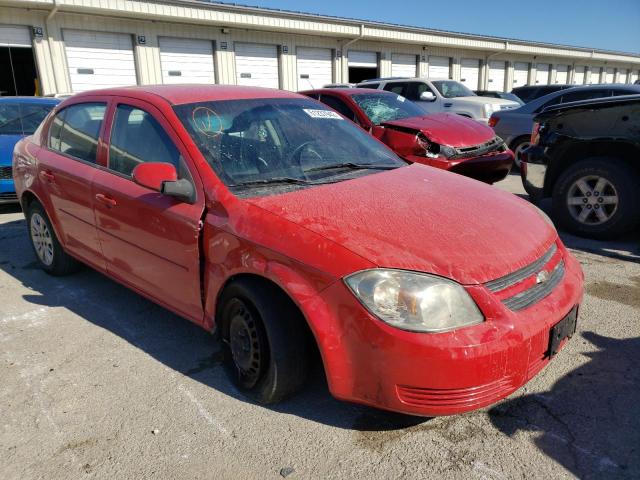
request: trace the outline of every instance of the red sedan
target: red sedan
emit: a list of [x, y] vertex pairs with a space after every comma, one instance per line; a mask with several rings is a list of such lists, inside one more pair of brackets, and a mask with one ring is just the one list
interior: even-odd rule
[[395, 411], [427, 416], [459, 413], [493, 403], [519, 388], [547, 364], [575, 331], [577, 309], [583, 294], [583, 273], [544, 214], [524, 200], [472, 180], [418, 164], [409, 165], [373, 137], [332, 110], [304, 96], [284, 91], [226, 86], [148, 86], [95, 91], [75, 95], [58, 106], [33, 135], [19, 142], [14, 153], [14, 178], [35, 253], [43, 269], [53, 275], [72, 273], [81, 261], [221, 337], [229, 373], [238, 387], [257, 402], [275, 402], [299, 390], [307, 377], [311, 350], [319, 348], [331, 393], [338, 398]]
[[357, 89], [322, 89], [307, 91], [301, 93], [324, 103], [359, 125], [394, 150], [398, 155], [407, 160], [451, 171], [489, 183], [494, 183], [505, 178], [512, 167], [514, 159], [513, 154], [491, 128], [476, 121], [456, 114], [444, 113], [426, 114], [418, 106], [398, 94], [381, 90], [356, 88]]

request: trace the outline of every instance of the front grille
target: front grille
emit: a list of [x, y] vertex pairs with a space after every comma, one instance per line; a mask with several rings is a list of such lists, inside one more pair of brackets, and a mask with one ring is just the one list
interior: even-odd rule
[[475, 157], [496, 151], [505, 151], [506, 147], [502, 139], [496, 136], [487, 142], [474, 146], [454, 148], [455, 154], [446, 156], [449, 159], [454, 159]]
[[540, 283], [527, 290], [507, 299], [503, 300], [503, 304], [513, 311], [518, 311], [526, 308], [541, 300], [552, 292], [561, 280], [564, 275], [564, 262], [561, 260], [555, 268], [551, 272], [550, 276], [546, 282]]
[[545, 264], [549, 262], [557, 250], [557, 246], [554, 243], [549, 250], [544, 255], [534, 262], [527, 266], [510, 274], [504, 276], [492, 281], [485, 283], [485, 287], [494, 293], [505, 289], [516, 284], [542, 269]]
[[5, 167], [0, 167], [0, 180], [5, 180], [12, 179], [12, 168], [11, 166], [7, 166]]
[[[505, 298], [501, 298], [502, 303], [508, 308], [513, 311], [520, 311], [540, 301], [552, 292], [564, 276], [564, 263], [561, 258], [553, 269], [548, 272], [548, 277], [543, 281], [537, 282], [532, 286], [511, 296]], [[557, 251], [557, 247], [554, 243], [539, 259], [528, 265], [516, 271], [492, 281], [485, 283], [484, 286], [493, 293], [498, 293], [515, 285], [543, 271], [545, 266], [556, 256]]]
[[0, 193], [0, 204], [5, 203], [12, 202], [16, 202], [18, 201], [16, 193], [11, 192], [9, 193]]

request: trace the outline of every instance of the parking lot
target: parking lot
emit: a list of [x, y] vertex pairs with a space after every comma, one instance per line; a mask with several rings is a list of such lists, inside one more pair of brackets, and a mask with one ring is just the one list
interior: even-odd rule
[[[88, 268], [71, 277], [55, 278], [41, 272], [29, 244], [23, 215], [15, 208], [4, 206], [0, 215], [0, 404], [2, 408], [0, 478], [339, 478], [639, 478], [640, 470], [640, 374], [637, 368], [640, 352], [640, 242], [637, 235], [614, 242], [596, 242], [563, 235], [563, 239], [583, 265], [586, 296], [580, 311], [578, 332], [556, 359], [526, 386], [496, 406], [460, 416], [428, 419], [394, 415], [334, 400], [328, 392], [321, 370], [317, 368], [303, 394], [269, 409], [249, 402], [230, 384], [220, 364], [219, 349], [209, 334]], [[512, 175], [496, 186], [524, 196], [519, 177]]]

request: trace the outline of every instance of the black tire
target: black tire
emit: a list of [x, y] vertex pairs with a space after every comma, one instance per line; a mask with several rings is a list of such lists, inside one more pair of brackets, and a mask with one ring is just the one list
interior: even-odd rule
[[[592, 157], [577, 162], [560, 175], [553, 189], [553, 213], [554, 219], [560, 227], [575, 235], [598, 239], [612, 239], [633, 229], [640, 220], [640, 179], [637, 172], [617, 159], [610, 157]], [[583, 180], [594, 186], [591, 194], [587, 197], [581, 195], [577, 181]], [[586, 209], [592, 210], [585, 221], [579, 221], [579, 213]], [[570, 198], [584, 202], [584, 206], [569, 206]], [[596, 190], [600, 178], [607, 182], [603, 188], [604, 193]], [[596, 209], [603, 213], [606, 220], [598, 219]], [[606, 200], [618, 197], [614, 206]], [[602, 204], [593, 203], [605, 200]]]
[[29, 206], [27, 212], [27, 226], [30, 240], [38, 262], [43, 270], [49, 274], [56, 276], [61, 276], [70, 274], [76, 272], [81, 266], [79, 262], [65, 252], [58, 240], [49, 218], [41, 204], [34, 200]]
[[524, 135], [526, 136], [521, 136], [517, 138], [513, 141], [511, 145], [511, 149], [514, 154], [514, 166], [520, 169], [521, 161], [519, 157], [519, 150], [521, 147], [530, 145], [530, 135]]
[[243, 279], [234, 282], [225, 288], [219, 303], [220, 307], [218, 319], [221, 323], [225, 367], [231, 379], [238, 389], [254, 401], [263, 404], [276, 403], [298, 392], [303, 386], [307, 377], [309, 362], [310, 333], [305, 320], [293, 302], [275, 287], [263, 282], [251, 279]]

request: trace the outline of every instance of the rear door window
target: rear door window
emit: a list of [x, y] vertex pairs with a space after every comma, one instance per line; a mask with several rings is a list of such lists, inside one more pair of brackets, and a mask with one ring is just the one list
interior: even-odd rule
[[131, 176], [134, 168], [138, 165], [145, 162], [157, 162], [173, 164], [177, 170], [180, 169], [180, 154], [177, 148], [157, 120], [148, 112], [132, 106], [121, 104], [117, 107], [111, 134], [108, 168], [125, 176]]
[[81, 103], [69, 106], [57, 114], [52, 122], [49, 133], [49, 147], [54, 150], [66, 155], [91, 163], [97, 163], [97, 145], [106, 110], [106, 103]]
[[405, 93], [404, 93], [408, 85], [408, 82], [390, 82], [385, 85], [383, 89], [402, 96], [406, 97]]
[[357, 119], [356, 115], [346, 103], [340, 99], [336, 97], [331, 95], [323, 94], [320, 100], [325, 104], [340, 113], [347, 118], [355, 122]]

